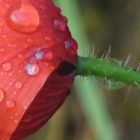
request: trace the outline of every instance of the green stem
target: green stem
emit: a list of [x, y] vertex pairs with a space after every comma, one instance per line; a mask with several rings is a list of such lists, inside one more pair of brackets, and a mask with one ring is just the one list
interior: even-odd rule
[[79, 75], [83, 76], [92, 75], [99, 76], [105, 78], [114, 80], [118, 81], [123, 82], [130, 85], [140, 86], [140, 73], [137, 72], [129, 68], [126, 68], [112, 61], [110, 61], [106, 59], [100, 59], [102, 58], [97, 59], [82, 57], [79, 56], [78, 59], [77, 66], [77, 70], [76, 74]]

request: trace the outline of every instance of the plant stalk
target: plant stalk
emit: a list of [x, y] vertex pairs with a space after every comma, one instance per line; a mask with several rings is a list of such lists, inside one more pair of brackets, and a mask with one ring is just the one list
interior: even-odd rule
[[88, 75], [92, 75], [101, 77], [113, 80], [118, 81], [125, 83], [129, 85], [140, 86], [140, 73], [133, 70], [133, 69], [122, 66], [117, 63], [110, 60], [104, 59], [99, 58], [99, 59], [90, 58], [78, 56], [77, 66], [76, 71], [76, 75], [86, 76]]

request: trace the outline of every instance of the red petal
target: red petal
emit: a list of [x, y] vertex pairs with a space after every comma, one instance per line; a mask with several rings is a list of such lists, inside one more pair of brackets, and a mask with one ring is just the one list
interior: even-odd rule
[[62, 77], [55, 70], [59, 67], [60, 63], [66, 61], [72, 64], [76, 64], [76, 56], [77, 46], [76, 42], [72, 39], [69, 31], [65, 22], [66, 22], [61, 15], [60, 10], [56, 7], [54, 5], [51, 0], [6, 0], [4, 1], [0, 1], [0, 82], [0, 136], [1, 140], [18, 140], [27, 135], [31, 134], [43, 125], [59, 107], [65, 99], [73, 81], [74, 73], [68, 74]]
[[[31, 77], [25, 73], [24, 68], [24, 64], [22, 60], [21, 63], [20, 63], [13, 59], [11, 59], [6, 62], [12, 63], [11, 64], [11, 70], [7, 72], [3, 72], [2, 68], [0, 69], [1, 73], [0, 77], [0, 81], [2, 81], [0, 87], [4, 94], [4, 97], [2, 101], [1, 100], [0, 111], [0, 121], [1, 119], [0, 128], [0, 132], [1, 140], [6, 140], [13, 132], [16, 128], [19, 122], [26, 110], [32, 102], [36, 96], [39, 91], [42, 87], [47, 78], [54, 69], [55, 68], [51, 69], [50, 68], [45, 66], [45, 64], [41, 63], [37, 65], [40, 67], [40, 71], [36, 76], [32, 77]], [[6, 113], [6, 117], [5, 115]]]
[[30, 106], [26, 111], [19, 125], [14, 133], [12, 137], [12, 140], [18, 140], [25, 136], [26, 136], [34, 132], [44, 124], [62, 104], [64, 101], [69, 91], [70, 87], [72, 83], [73, 78], [73, 74], [68, 77], [62, 78], [58, 76], [54, 71], [50, 76], [48, 80], [46, 82], [44, 86], [40, 91]]

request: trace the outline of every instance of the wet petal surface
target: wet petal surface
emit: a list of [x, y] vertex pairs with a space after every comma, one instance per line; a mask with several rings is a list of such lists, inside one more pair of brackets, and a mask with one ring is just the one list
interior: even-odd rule
[[[67, 68], [61, 71], [63, 76], [59, 75], [56, 71], [60, 64], [64, 61], [68, 62], [72, 65], [75, 65], [76, 61], [76, 56], [77, 44], [72, 38], [67, 27], [67, 23], [61, 14], [60, 10], [53, 4], [51, 0], [5, 0], [0, 2], [0, 82], [0, 120], [2, 120], [0, 124], [0, 136], [1, 140], [15, 140], [20, 139], [27, 135], [31, 134], [41, 127], [53, 114], [60, 106], [64, 101], [71, 86], [74, 76], [74, 71], [70, 71], [70, 73], [64, 73], [67, 72]], [[33, 113], [37, 111], [39, 113]], [[27, 124], [30, 122], [30, 126]]]

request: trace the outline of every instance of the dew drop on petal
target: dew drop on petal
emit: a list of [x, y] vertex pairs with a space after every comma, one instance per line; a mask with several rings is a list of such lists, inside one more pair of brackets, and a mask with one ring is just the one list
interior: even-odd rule
[[10, 72], [9, 74], [8, 72], [8, 76], [10, 76], [10, 77], [14, 74]]
[[26, 73], [31, 76], [34, 76], [38, 74], [40, 70], [39, 66], [37, 64], [27, 63], [24, 68]]
[[17, 57], [17, 58], [22, 59], [23, 57], [23, 55], [22, 54], [18, 54]]
[[53, 59], [53, 55], [52, 51], [47, 51], [49, 50], [45, 51], [47, 50], [37, 50], [35, 54], [34, 53], [34, 58], [37, 60], [45, 60], [43, 59], [49, 60], [49, 61]]
[[23, 109], [26, 110], [28, 108], [27, 105], [24, 105]]
[[15, 116], [18, 116], [18, 113], [15, 113]]
[[10, 116], [11, 121], [13, 118], [13, 116]]
[[18, 120], [14, 120], [14, 121], [17, 125], [18, 121]]
[[10, 71], [12, 67], [11, 63], [7, 62], [6, 62], [2, 64], [2, 67], [3, 71]]
[[67, 40], [63, 43], [65, 44], [65, 48], [71, 55], [75, 55], [77, 51], [77, 45], [75, 41], [73, 40]]
[[7, 100], [9, 101], [6, 101], [6, 107], [9, 108], [13, 108], [15, 104], [15, 102], [11, 100]]
[[0, 52], [4, 52], [6, 50], [4, 48], [0, 48]]
[[0, 87], [0, 102], [2, 102], [4, 98], [4, 92]]
[[50, 60], [54, 59], [53, 58], [53, 53], [50, 51], [48, 51], [45, 55], [45, 59]]
[[22, 3], [19, 8], [15, 9], [15, 8], [10, 11], [9, 17], [10, 19], [9, 18], [10, 23], [14, 29], [20, 32], [26, 33], [30, 33], [36, 31], [37, 27], [38, 28], [40, 21], [39, 13], [38, 12], [36, 8], [29, 4], [24, 4]]
[[16, 88], [18, 89], [22, 88], [22, 83], [20, 82], [16, 82], [15, 85]]
[[2, 35], [2, 38], [5, 39], [7, 38], [7, 35], [3, 34], [5, 35]]
[[27, 42], [32, 43], [33, 41], [30, 37], [29, 39], [28, 37]]
[[64, 31], [66, 28], [66, 23], [61, 19], [54, 19], [53, 24], [54, 24], [54, 28], [60, 30], [60, 31]]
[[46, 36], [43, 38], [48, 41], [52, 40], [51, 39], [50, 37]]
[[44, 56], [45, 52], [41, 51], [37, 51], [35, 54], [35, 58], [38, 60], [42, 60]]

